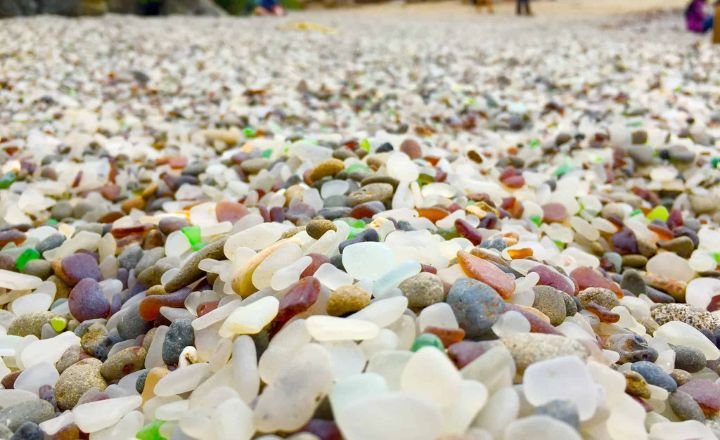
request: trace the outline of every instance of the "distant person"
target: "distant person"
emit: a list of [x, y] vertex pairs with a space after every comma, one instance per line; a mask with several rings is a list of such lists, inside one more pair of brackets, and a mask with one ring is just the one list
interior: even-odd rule
[[259, 1], [255, 9], [255, 15], [264, 16], [281, 16], [285, 14], [285, 12], [283, 8], [280, 4], [278, 0], [259, 0]]
[[493, 0], [475, 0], [476, 10], [480, 12], [481, 12], [482, 8], [486, 7], [488, 11], [488, 13], [492, 14], [494, 13]]
[[687, 7], [685, 11], [686, 26], [689, 31], [699, 33], [705, 33], [713, 28], [714, 19], [713, 15], [705, 14], [705, 0], [692, 0]]
[[530, 0], [517, 0], [516, 5], [516, 14], [519, 15], [523, 15], [523, 9], [525, 15], [529, 16], [533, 15], [530, 9]]

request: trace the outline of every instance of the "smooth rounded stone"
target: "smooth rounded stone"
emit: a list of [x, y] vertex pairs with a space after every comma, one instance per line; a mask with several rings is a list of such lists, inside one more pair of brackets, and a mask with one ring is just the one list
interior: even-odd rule
[[693, 379], [679, 387], [679, 390], [691, 396], [699, 405], [706, 416], [714, 418], [720, 415], [720, 384], [708, 379]]
[[178, 217], [164, 217], [159, 220], [158, 224], [158, 228], [161, 232], [167, 236], [173, 232], [178, 231], [184, 227], [189, 226], [188, 220]]
[[357, 319], [345, 319], [331, 316], [313, 315], [306, 319], [306, 326], [309, 333], [315, 340], [323, 342], [330, 341], [357, 340], [362, 340], [371, 339], [377, 336], [380, 329], [375, 323]]
[[41, 337], [42, 327], [50, 321], [56, 315], [51, 312], [36, 312], [19, 316], [13, 320], [7, 330], [7, 335], [24, 336], [33, 335], [39, 338]]
[[539, 361], [530, 365], [525, 369], [523, 377], [523, 387], [525, 398], [534, 406], [542, 405], [554, 400], [566, 400], [575, 404], [581, 420], [589, 420], [595, 412], [597, 405], [595, 386], [591, 375], [586, 366], [584, 361], [575, 356], [561, 356], [556, 358]]
[[135, 305], [124, 310], [120, 319], [117, 326], [118, 333], [121, 338], [125, 340], [138, 338], [138, 336], [146, 334], [152, 327], [152, 323], [141, 318], [139, 312], [139, 306]]
[[54, 204], [50, 212], [52, 217], [58, 220], [62, 220], [68, 217], [73, 217], [73, 208], [70, 202], [65, 200], [61, 200]]
[[694, 251], [695, 245], [692, 240], [692, 239], [686, 236], [682, 236], [671, 239], [672, 240], [660, 241], [658, 242], [658, 246], [661, 248], [674, 253], [683, 258], [688, 259]]
[[651, 362], [645, 361], [636, 361], [631, 366], [631, 370], [636, 372], [643, 376], [644, 379], [650, 384], [658, 386], [670, 392], [677, 390], [677, 385], [670, 375], [663, 370], [657, 365]]
[[713, 342], [708, 339], [703, 333], [691, 326], [681, 321], [670, 321], [660, 326], [654, 333], [654, 337], [662, 340], [670, 344], [690, 347], [701, 351], [707, 360], [714, 360], [720, 358], [720, 351]]
[[76, 253], [63, 258], [60, 262], [61, 272], [58, 274], [68, 285], [73, 286], [81, 280], [88, 278], [97, 281], [101, 281], [102, 277], [97, 261], [93, 256], [86, 253]]
[[276, 379], [264, 388], [257, 400], [253, 417], [256, 429], [261, 432], [288, 431], [293, 431], [298, 429], [308, 422], [322, 398], [329, 392], [332, 387], [333, 378], [330, 355], [320, 346], [316, 344], [307, 344], [298, 350], [291, 360], [279, 370]]
[[720, 327], [720, 318], [705, 310], [700, 309], [684, 304], [663, 304], [655, 306], [651, 310], [652, 317], [658, 324], [663, 325], [675, 321], [680, 321], [699, 330], [713, 332], [716, 328]]
[[356, 191], [349, 194], [347, 200], [348, 204], [352, 207], [368, 202], [374, 201], [387, 202], [391, 200], [393, 195], [394, 190], [393, 186], [387, 183], [372, 183], [362, 187]]
[[260, 299], [247, 305], [241, 306], [234, 310], [223, 323], [219, 330], [220, 337], [231, 338], [237, 335], [250, 334], [257, 334], [266, 326], [272, 322], [274, 318], [278, 315], [280, 303], [275, 297], [269, 296]]
[[243, 161], [240, 166], [243, 172], [250, 174], [256, 174], [270, 166], [271, 161], [265, 158], [251, 158]]
[[631, 370], [623, 371], [623, 375], [625, 376], [626, 384], [625, 392], [630, 395], [641, 398], [648, 399], [652, 396], [647, 382], [641, 374]]
[[43, 440], [45, 436], [38, 424], [31, 422], [25, 422], [17, 429], [10, 439], [11, 440]]
[[249, 213], [249, 210], [243, 204], [231, 201], [224, 200], [217, 203], [215, 211], [218, 222], [223, 222], [228, 221], [232, 223], [235, 223]]
[[190, 320], [179, 320], [172, 323], [169, 327], [162, 345], [162, 358], [164, 363], [169, 366], [173, 366], [178, 365], [180, 355], [184, 348], [195, 344], [195, 333]]
[[317, 164], [310, 172], [309, 177], [312, 182], [316, 182], [326, 177], [330, 177], [334, 176], [340, 172], [345, 168], [343, 161], [335, 158], [331, 158], [323, 161]]
[[344, 196], [334, 196], [325, 200], [325, 207], [318, 211], [318, 215], [325, 219], [330, 221], [338, 219], [345, 217], [349, 217], [352, 208], [345, 207], [345, 200]]
[[485, 336], [498, 319], [506, 310], [505, 303], [498, 293], [489, 286], [479, 281], [467, 278], [462, 278], [455, 281], [449, 291], [446, 300], [453, 310], [459, 325], [466, 333], [467, 338], [476, 339]]
[[58, 361], [54, 364], [59, 373], [61, 374], [69, 367], [82, 359], [82, 358], [87, 356], [80, 345], [72, 345], [65, 350]]
[[612, 309], [620, 304], [614, 292], [608, 289], [591, 287], [593, 288], [588, 288], [580, 292], [576, 296], [582, 306], [585, 307], [592, 302], [594, 302], [599, 305], [608, 309]]
[[462, 377], [453, 364], [443, 352], [433, 347], [424, 347], [413, 354], [403, 371], [401, 378], [401, 386], [403, 391], [432, 402], [442, 407], [451, 404], [461, 390]]
[[705, 421], [705, 416], [699, 404], [694, 400], [692, 396], [680, 389], [670, 394], [668, 399], [668, 403], [676, 416], [682, 421], [689, 420], [695, 420], [704, 423]]
[[563, 292], [563, 298], [565, 305], [566, 317], [570, 317], [575, 315], [578, 311], [578, 305], [573, 297]]
[[119, 397], [80, 404], [74, 408], [72, 412], [75, 423], [80, 430], [87, 433], [93, 433], [114, 425], [124, 417], [128, 413], [136, 409], [141, 405], [143, 400], [140, 396], [128, 396], [124, 397]]
[[102, 392], [107, 387], [107, 383], [99, 371], [103, 363], [96, 359], [89, 358], [80, 361], [65, 369], [58, 380], [55, 386], [55, 398], [60, 409], [71, 409], [75, 407], [81, 397], [89, 390], [94, 388]]
[[535, 286], [533, 289], [535, 296], [532, 307], [540, 311], [550, 318], [550, 323], [555, 326], [560, 325], [565, 319], [567, 311], [566, 304], [564, 297], [565, 293], [549, 286]]
[[436, 275], [426, 272], [422, 272], [401, 282], [398, 287], [408, 299], [408, 307], [415, 310], [422, 309], [433, 304], [438, 303], [443, 301], [445, 297], [444, 287], [441, 279]]
[[86, 353], [98, 359], [105, 360], [111, 347], [116, 341], [110, 336], [106, 327], [101, 323], [95, 322], [81, 335], [81, 345]]
[[100, 318], [105, 318], [110, 314], [111, 306], [104, 294], [100, 285], [97, 281], [91, 278], [84, 278], [73, 287], [70, 293], [68, 300], [69, 309], [73, 317], [79, 321], [83, 321]]
[[134, 269], [142, 258], [144, 252], [142, 248], [138, 245], [135, 245], [124, 248], [118, 257], [118, 262], [119, 266], [128, 270]]
[[535, 415], [548, 416], [565, 423], [579, 431], [580, 427], [580, 420], [577, 407], [573, 402], [566, 400], [556, 399], [535, 407]]
[[492, 288], [505, 299], [509, 299], [513, 295], [515, 288], [515, 283], [511, 276], [507, 274], [492, 263], [484, 259], [460, 250], [457, 254], [457, 260], [463, 271], [469, 276], [486, 284]]
[[339, 287], [330, 293], [326, 307], [328, 315], [333, 316], [342, 316], [360, 310], [369, 304], [372, 296], [367, 291], [356, 285], [347, 285]]
[[[601, 288], [608, 289], [614, 292], [618, 297], [622, 297], [623, 293], [619, 285], [607, 279], [595, 270], [589, 267], [579, 267], [571, 272], [570, 276], [577, 286], [580, 291], [590, 288]], [[574, 292], [566, 292], [570, 294]]]
[[147, 352], [144, 347], [128, 347], [117, 352], [109, 356], [107, 360], [103, 363], [100, 369], [101, 375], [109, 382], [114, 382], [119, 380], [127, 375], [144, 368], [144, 364]]
[[55, 411], [53, 405], [45, 400], [39, 399], [33, 399], [9, 406], [0, 410], [0, 421], [12, 431], [16, 431], [23, 423], [30, 422], [38, 424], [55, 417]]
[[55, 233], [50, 235], [38, 243], [35, 248], [41, 255], [45, 252], [49, 250], [54, 249], [62, 245], [65, 240], [66, 239], [64, 235]]
[[631, 362], [644, 361], [655, 362], [658, 356], [658, 352], [648, 344], [646, 339], [639, 335], [628, 333], [617, 333], [608, 337], [605, 343], [604, 348], [617, 352], [620, 356], [617, 362], [621, 364]]
[[661, 252], [650, 259], [647, 263], [646, 268], [647, 272], [663, 276], [667, 278], [684, 282], [688, 282], [695, 277], [695, 273], [688, 263], [688, 260], [670, 252]]
[[[443, 416], [438, 408], [425, 400], [405, 393], [395, 392], [390, 392], [359, 399], [346, 405], [335, 414], [337, 424], [344, 438], [348, 440], [382, 440], [386, 439], [401, 440], [434, 440], [441, 436], [443, 429]], [[384, 423], [377, 423], [380, 419]]]
[[38, 277], [39, 278], [45, 280], [50, 277], [53, 273], [51, 263], [45, 260], [37, 259], [28, 262], [25, 266], [22, 271], [25, 274]]
[[164, 284], [165, 291], [169, 293], [174, 292], [198, 280], [207, 274], [199, 268], [199, 262], [205, 259], [221, 260], [225, 258], [224, 249], [225, 239], [220, 239], [208, 244], [190, 257], [180, 268], [176, 275]]
[[670, 346], [675, 353], [675, 367], [686, 371], [690, 373], [695, 373], [701, 371], [706, 365], [706, 358], [702, 351], [696, 348], [684, 346]]
[[578, 432], [567, 424], [545, 415], [536, 415], [519, 419], [509, 424], [505, 430], [503, 440], [512, 440], [526, 438], [531, 438], [535, 440], [581, 440], [582, 438]]
[[354, 278], [360, 280], [376, 280], [382, 276], [390, 267], [393, 263], [395, 258], [393, 252], [386, 244], [378, 242], [360, 242], [346, 247], [342, 252], [342, 262], [346, 272]]
[[644, 280], [641, 275], [638, 271], [630, 269], [625, 271], [622, 276], [621, 288], [625, 289], [631, 292], [636, 295], [646, 294], [647, 290], [647, 286]]
[[630, 268], [643, 268], [647, 265], [648, 258], [643, 255], [637, 254], [631, 254], [627, 255], [622, 255], [622, 266]]
[[416, 159], [422, 157], [422, 148], [420, 144], [416, 140], [411, 138], [407, 138], [399, 145], [399, 150], [407, 155], [411, 159]]
[[315, 239], [319, 239], [328, 231], [336, 231], [337, 228], [333, 222], [329, 220], [323, 219], [314, 219], [309, 222], [306, 226], [306, 231], [309, 236]]
[[631, 158], [639, 165], [645, 166], [652, 165], [657, 161], [654, 155], [654, 149], [647, 146], [643, 145], [634, 144], [629, 147], [627, 151]]
[[589, 355], [588, 349], [579, 341], [562, 336], [538, 333], [515, 333], [502, 338], [501, 341], [508, 348], [514, 359], [518, 372], [522, 372], [530, 365], [536, 362], [564, 356], [575, 356], [581, 359], [586, 359]]

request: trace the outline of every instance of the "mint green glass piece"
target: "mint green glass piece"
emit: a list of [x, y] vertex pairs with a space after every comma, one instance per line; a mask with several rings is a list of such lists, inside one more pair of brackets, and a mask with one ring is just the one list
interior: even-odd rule
[[554, 174], [556, 177], [560, 177], [567, 173], [572, 169], [570, 165], [568, 164], [564, 164], [560, 166], [555, 170]]
[[529, 143], [529, 147], [533, 149], [539, 148], [541, 144], [540, 140], [536, 139], [532, 139]]
[[261, 156], [266, 159], [271, 157], [273, 150], [270, 148], [269, 148], [262, 151]]
[[542, 218], [538, 215], [532, 215], [534, 216], [530, 216], [530, 220], [537, 226], [539, 227], [542, 223]]
[[15, 173], [13, 172], [8, 172], [0, 178], [0, 189], [6, 189], [10, 187], [15, 181], [17, 177]]
[[181, 228], [182, 233], [186, 236], [191, 246], [193, 247], [202, 242], [201, 231], [200, 227], [196, 226], [188, 226]]
[[197, 251], [205, 247], [206, 243], [201, 241], [201, 242], [196, 243], [191, 245], [191, 248], [195, 251]]
[[36, 249], [32, 248], [28, 248], [20, 254], [16, 261], [16, 268], [21, 272], [27, 264], [29, 262], [33, 260], [41, 258], [40, 253]]
[[438, 349], [444, 351], [444, 346], [440, 338], [434, 334], [428, 333], [422, 333], [415, 338], [411, 347], [411, 351], [415, 352], [426, 346], [433, 347]]
[[166, 422], [159, 420], [153, 420], [136, 433], [136, 438], [140, 440], [166, 440], [166, 438], [160, 434], [160, 427]]
[[661, 222], [666, 222], [669, 216], [669, 212], [664, 206], [660, 205], [654, 208], [647, 214], [647, 218], [649, 221], [658, 220], [663, 221]]
[[243, 133], [246, 138], [252, 138], [256, 136], [256, 132], [252, 127], [248, 126], [243, 129]]
[[712, 168], [718, 168], [718, 166], [720, 163], [720, 157], [715, 157], [711, 158], [711, 164]]
[[368, 167], [363, 164], [359, 163], [355, 163], [345, 169], [347, 170], [345, 170], [347, 174], [351, 174], [355, 172], [364, 172], [368, 170]]
[[641, 210], [639, 209], [634, 209], [630, 214], [629, 216], [632, 217], [637, 215], [641, 215], [643, 214]]
[[53, 218], [51, 218], [47, 220], [46, 224], [49, 225], [54, 225], [58, 224], [58, 220]]

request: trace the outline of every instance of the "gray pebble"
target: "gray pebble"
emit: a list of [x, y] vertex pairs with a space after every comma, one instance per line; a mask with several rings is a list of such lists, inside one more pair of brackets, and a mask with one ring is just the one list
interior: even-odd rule
[[9, 440], [44, 440], [44, 434], [37, 424], [29, 421], [23, 423], [15, 432]]
[[466, 337], [472, 340], [488, 336], [492, 326], [505, 311], [505, 303], [498, 293], [491, 287], [474, 279], [466, 278], [460, 278], [453, 284], [447, 296], [446, 302], [451, 306], [460, 326], [466, 333]]
[[668, 402], [672, 410], [678, 417], [681, 421], [690, 420], [695, 420], [704, 423], [705, 421], [705, 417], [703, 412], [698, 403], [688, 394], [679, 390], [670, 394]]
[[128, 271], [135, 268], [143, 255], [143, 249], [138, 245], [134, 245], [126, 248], [122, 251], [118, 257], [118, 262], [119, 266], [124, 268], [128, 270]]
[[61, 234], [53, 234], [40, 241], [36, 246], [36, 250], [41, 254], [48, 250], [54, 249], [60, 246], [65, 240], [65, 236]]
[[52, 207], [51, 212], [52, 217], [58, 220], [62, 220], [69, 217], [73, 216], [73, 208], [69, 201], [59, 201]]
[[631, 370], [636, 372], [643, 376], [644, 379], [650, 384], [658, 386], [670, 392], [673, 392], [677, 390], [677, 384], [671, 376], [664, 371], [657, 365], [651, 362], [645, 361], [639, 361], [631, 364]]
[[553, 400], [535, 408], [535, 413], [538, 415], [546, 415], [568, 424], [579, 431], [580, 425], [579, 415], [577, 407], [573, 402], [565, 400]]
[[200, 279], [207, 274], [198, 267], [200, 261], [207, 258], [217, 260], [225, 258], [224, 249], [225, 239], [221, 239], [210, 243], [190, 257], [183, 265], [175, 276], [165, 284], [165, 290], [169, 293], [176, 291]]
[[134, 267], [136, 275], [140, 273], [153, 265], [165, 255], [163, 246], [144, 251], [141, 259], [137, 263]]
[[706, 359], [703, 353], [696, 348], [685, 346], [671, 346], [676, 355], [675, 362], [675, 368], [681, 369], [691, 373], [695, 373], [701, 371], [706, 365]]
[[36, 259], [28, 262], [23, 269], [22, 273], [29, 275], [35, 276], [45, 280], [50, 277], [53, 273], [52, 267], [50, 262], [46, 260], [40, 259]]
[[39, 423], [55, 417], [54, 406], [45, 400], [37, 399], [22, 402], [0, 410], [0, 421], [13, 431], [17, 430], [23, 423], [30, 421], [30, 422]]
[[172, 323], [169, 328], [162, 346], [162, 358], [166, 365], [173, 366], [178, 364], [180, 355], [183, 349], [194, 344], [194, 330], [189, 320], [180, 320]]
[[644, 280], [638, 271], [630, 269], [632, 270], [627, 270], [623, 273], [621, 282], [620, 284], [622, 288], [627, 290], [631, 292], [636, 295], [645, 294], [647, 291], [647, 286]]
[[122, 312], [122, 316], [117, 326], [118, 334], [123, 340], [134, 339], [139, 336], [146, 333], [152, 326], [152, 322], [149, 322], [142, 319], [139, 314], [139, 305], [134, 306], [129, 308]]

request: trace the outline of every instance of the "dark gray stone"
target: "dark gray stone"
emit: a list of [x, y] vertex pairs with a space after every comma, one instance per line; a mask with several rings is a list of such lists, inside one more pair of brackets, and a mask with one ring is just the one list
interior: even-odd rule
[[631, 370], [636, 372], [643, 376], [644, 379], [650, 384], [658, 386], [670, 392], [675, 392], [677, 389], [677, 384], [671, 376], [654, 363], [646, 361], [639, 361], [631, 364]]
[[474, 339], [486, 337], [491, 330], [492, 326], [505, 311], [505, 303], [498, 293], [491, 287], [474, 279], [463, 278], [456, 281], [452, 286], [447, 296], [446, 302], [451, 306], [460, 326], [466, 333], [467, 338]]
[[55, 415], [54, 407], [49, 402], [39, 399], [34, 400], [30, 400], [13, 405], [4, 409], [0, 410], [0, 423], [6, 425], [10, 430], [14, 431], [18, 429], [23, 423], [28, 422], [40, 423], [54, 417]]
[[183, 349], [194, 344], [194, 332], [190, 320], [180, 320], [172, 323], [169, 328], [164, 340], [162, 350], [162, 358], [166, 365], [173, 366], [178, 364], [180, 355]]
[[568, 424], [578, 431], [580, 427], [580, 423], [578, 410], [576, 405], [572, 402], [565, 400], [553, 400], [535, 408], [535, 413], [538, 415], [543, 415], [551, 417]]

